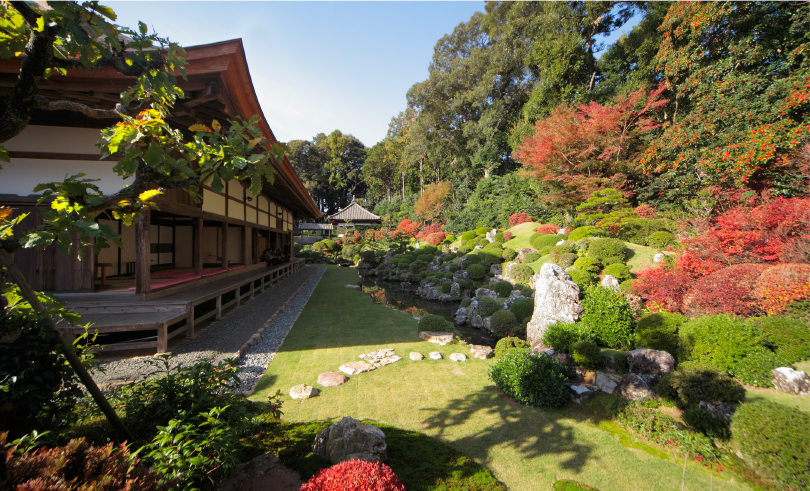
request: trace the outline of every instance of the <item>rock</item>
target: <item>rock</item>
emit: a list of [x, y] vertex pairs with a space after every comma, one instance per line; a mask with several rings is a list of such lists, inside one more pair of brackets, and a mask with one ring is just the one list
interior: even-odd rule
[[563, 322], [574, 323], [578, 321], [583, 309], [579, 299], [579, 287], [560, 266], [550, 263], [545, 263], [542, 268], [536, 283], [534, 310], [532, 318], [527, 327], [527, 339], [533, 347], [541, 342], [547, 326], [556, 322]]
[[483, 345], [469, 345], [470, 351], [474, 358], [481, 359], [486, 359], [490, 358], [494, 356], [494, 351], [491, 347]]
[[345, 285], [346, 288], [355, 289], [360, 290], [360, 286], [358, 285], [346, 284], [348, 285]]
[[452, 296], [448, 294], [442, 294], [444, 295], [440, 295], [437, 299], [437, 301], [447, 303], [447, 302], [451, 302], [454, 300]]
[[503, 309], [508, 310], [511, 305], [517, 300], [525, 297], [520, 290], [513, 290], [510, 295], [507, 299], [502, 305]]
[[640, 376], [631, 373], [623, 376], [621, 383], [618, 388], [619, 394], [623, 397], [630, 400], [643, 400], [649, 398], [655, 398], [655, 393], [651, 390], [649, 386]]
[[432, 360], [441, 360], [442, 358], [442, 357], [441, 353], [437, 352], [432, 352], [430, 353], [429, 354], [429, 358]]
[[453, 281], [458, 281], [459, 279], [463, 280], [468, 283], [470, 283], [470, 275], [468, 271], [458, 271], [454, 273], [453, 274]]
[[350, 417], [344, 418], [325, 429], [317, 433], [313, 447], [313, 453], [335, 464], [348, 460], [361, 460], [371, 462], [377, 462], [387, 458], [387, 446], [384, 433], [374, 425], [366, 425]]
[[563, 240], [558, 241], [556, 244], [556, 246], [559, 246], [564, 244], [565, 242], [564, 238]]
[[503, 280], [509, 282], [514, 285], [516, 280], [512, 277], [512, 271], [513, 267], [521, 263], [513, 262], [507, 262], [503, 268]]
[[622, 381], [622, 377], [614, 374], [611, 374], [600, 371], [596, 373], [595, 380], [595, 385], [601, 390], [609, 394], [613, 394], [615, 390]]
[[654, 255], [653, 258], [654, 263], [660, 263], [664, 261], [666, 257], [666, 255], [662, 253], [658, 253]]
[[432, 343], [438, 344], [443, 346], [453, 342], [454, 338], [454, 333], [448, 332], [443, 332], [421, 331], [419, 333], [419, 337], [424, 340], [428, 341]]
[[492, 332], [491, 323], [491, 318], [489, 317], [485, 318], [483, 318], [483, 328], [488, 331], [491, 332]]
[[475, 314], [477, 315], [473, 315], [471, 319], [471, 323], [472, 327], [479, 328], [479, 329], [484, 327], [484, 322], [483, 318], [479, 315]]
[[421, 285], [415, 290], [414, 295], [418, 296], [427, 300], [437, 300], [440, 295], [440, 293], [433, 283], [427, 283]]
[[466, 308], [462, 307], [455, 312], [454, 317], [454, 323], [458, 325], [462, 325], [467, 322], [467, 318], [468, 312]]
[[350, 362], [340, 366], [339, 369], [342, 372], [348, 375], [354, 375], [374, 370], [374, 367], [370, 364], [363, 361], [357, 361], [355, 362]]
[[317, 395], [319, 391], [315, 388], [305, 384], [301, 384], [293, 387], [290, 391], [290, 396], [294, 399], [307, 399], [313, 397]]
[[557, 233], [556, 235], [559, 235], [566, 234], [566, 229], [564, 228], [560, 228]]
[[619, 282], [614, 276], [610, 275], [606, 275], [604, 279], [602, 280], [601, 285], [602, 287], [607, 288], [614, 290], [618, 290], [620, 286]]
[[361, 355], [365, 362], [373, 366], [374, 369], [382, 367], [396, 362], [401, 360], [401, 358], [395, 354], [393, 349], [387, 348], [363, 355]]
[[530, 278], [529, 282], [529, 286], [532, 290], [536, 290], [537, 288], [537, 284], [538, 282], [541, 278], [539, 274], [535, 274]]
[[400, 285], [400, 290], [404, 292], [410, 292], [413, 288], [413, 287], [412, 283], [408, 282], [401, 282]]
[[275, 489], [280, 490], [298, 490], [302, 484], [299, 474], [289, 469], [279, 462], [279, 458], [271, 453], [258, 456], [246, 463], [238, 465], [234, 468], [232, 473], [233, 477], [224, 481], [220, 484], [219, 491], [246, 491]]
[[653, 384], [665, 375], [674, 371], [675, 365], [675, 359], [671, 354], [665, 351], [661, 351], [644, 348], [638, 348], [627, 353], [628, 369], [631, 373], [639, 375], [649, 384]]
[[450, 360], [456, 362], [465, 362], [467, 358], [465, 354], [459, 353], [452, 353], [449, 357]]
[[597, 393], [599, 392], [599, 388], [591, 385], [570, 385], [569, 388], [569, 397], [571, 401], [580, 404]]
[[365, 269], [371, 269], [375, 266], [370, 262], [365, 260], [366, 259], [361, 259], [358, 263], [356, 267], [358, 270]]
[[456, 299], [460, 297], [461, 295], [461, 289], [460, 285], [456, 282], [453, 282], [451, 286], [450, 295], [452, 298]]
[[724, 419], [729, 422], [735, 411], [734, 406], [724, 403], [717, 402], [713, 403], [704, 401], [700, 401], [699, 408], [707, 410], [712, 413], [713, 416], [718, 419]]
[[540, 352], [547, 354], [553, 358], [573, 371], [575, 366], [575, 363], [572, 356], [563, 352], [557, 352], [548, 349]]
[[643, 313], [646, 306], [642, 297], [624, 292], [624, 296], [633, 312], [636, 317], [640, 317]]
[[535, 251], [531, 248], [524, 248], [519, 251], [517, 256], [516, 259], [519, 263], [524, 263], [525, 261], [525, 256], [530, 253]]
[[424, 356], [421, 354], [417, 352], [411, 352], [410, 355], [409, 354], [411, 360], [416, 361], [420, 361], [424, 359]]
[[475, 291], [475, 297], [480, 298], [484, 297], [486, 296], [491, 298], [496, 299], [498, 296], [497, 292], [494, 291], [489, 289], [484, 288], [480, 288]]
[[339, 386], [346, 382], [348, 379], [346, 376], [340, 373], [332, 372], [326, 372], [319, 375], [317, 379], [318, 384], [326, 387], [330, 387]]
[[483, 248], [484, 247], [480, 245], [476, 245], [473, 250], [479, 250]]
[[810, 395], [810, 378], [805, 371], [797, 371], [787, 367], [780, 367], [771, 371], [774, 377], [772, 381], [777, 390], [793, 394], [804, 395]]
[[501, 264], [492, 264], [490, 267], [490, 271], [496, 278], [502, 276], [503, 272]]
[[386, 269], [388, 269], [393, 258], [394, 254], [392, 251], [387, 251], [384, 257], [383, 263]]

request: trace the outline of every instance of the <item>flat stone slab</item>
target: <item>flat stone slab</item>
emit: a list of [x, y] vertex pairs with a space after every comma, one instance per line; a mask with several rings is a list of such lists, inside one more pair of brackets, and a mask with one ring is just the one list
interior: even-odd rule
[[450, 360], [456, 362], [465, 362], [467, 359], [466, 355], [465, 355], [461, 353], [452, 353], [449, 357]]
[[441, 353], [437, 352], [432, 352], [430, 353], [429, 354], [429, 358], [433, 360], [441, 360], [442, 358], [442, 357]]
[[347, 288], [359, 290], [360, 288], [360, 286], [358, 285], [346, 284], [345, 287]]
[[491, 347], [483, 345], [469, 345], [470, 351], [474, 358], [481, 359], [486, 359], [490, 358], [494, 356], [494, 351]]
[[410, 355], [409, 354], [411, 360], [416, 361], [420, 361], [424, 359], [424, 356], [420, 353], [415, 352], [411, 352]]
[[401, 360], [401, 358], [395, 354], [393, 349], [388, 348], [379, 350], [378, 351], [366, 354], [360, 356], [365, 362], [370, 364], [375, 368], [379, 368], [396, 362]]
[[340, 366], [339, 369], [342, 372], [348, 375], [355, 375], [361, 373], [372, 371], [375, 367], [370, 364], [363, 361], [358, 361], [354, 362], [350, 362]]
[[293, 387], [290, 391], [290, 396], [294, 399], [307, 399], [313, 397], [317, 395], [319, 391], [315, 388], [305, 384], [301, 384]]
[[451, 343], [454, 339], [454, 334], [450, 332], [442, 332], [422, 331], [419, 333], [419, 337], [424, 340], [441, 345], [445, 345]]
[[317, 380], [318, 384], [319, 384], [325, 387], [330, 387], [339, 386], [345, 383], [348, 379], [346, 376], [340, 373], [332, 372], [326, 372], [319, 375]]

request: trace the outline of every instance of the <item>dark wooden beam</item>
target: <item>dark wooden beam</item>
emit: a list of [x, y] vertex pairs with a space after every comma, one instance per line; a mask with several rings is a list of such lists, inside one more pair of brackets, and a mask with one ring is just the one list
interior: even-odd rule
[[228, 222], [224, 221], [221, 223], [222, 245], [222, 268], [227, 269], [229, 264], [228, 257]]
[[203, 272], [202, 244], [203, 242], [203, 220], [201, 216], [194, 218], [193, 232], [194, 240], [193, 255], [194, 271], [196, 276], [202, 276]]
[[136, 294], [150, 293], [151, 289], [150, 246], [151, 248], [150, 235], [150, 211], [147, 209], [142, 211], [136, 223]]

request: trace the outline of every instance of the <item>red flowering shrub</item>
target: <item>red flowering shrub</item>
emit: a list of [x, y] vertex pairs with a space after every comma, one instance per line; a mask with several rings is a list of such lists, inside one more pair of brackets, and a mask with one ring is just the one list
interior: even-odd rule
[[536, 233], [541, 234], [555, 234], [555, 236], [560, 229], [560, 227], [554, 224], [543, 224], [545, 225], [541, 225], [537, 230]]
[[632, 284], [633, 293], [646, 299], [647, 305], [651, 311], [656, 312], [662, 309], [669, 311], [680, 311], [683, 298], [695, 282], [694, 278], [679, 267], [671, 268], [660, 265], [637, 272], [637, 280]]
[[515, 236], [510, 232], [506, 231], [505, 233], [504, 231], [504, 242], [507, 242], [513, 238]]
[[320, 471], [307, 482], [301, 486], [300, 491], [404, 491], [405, 487], [401, 481], [391, 469], [384, 464], [368, 462], [357, 460], [349, 460]]
[[437, 245], [444, 241], [445, 237], [446, 237], [444, 232], [436, 232], [429, 234], [426, 239], [429, 243], [433, 245]]
[[532, 219], [526, 212], [516, 213], [509, 216], [509, 226], [510, 228], [520, 224], [532, 221]]
[[650, 205], [642, 204], [633, 210], [635, 214], [639, 217], [644, 218], [655, 218], [657, 214], [654, 209]]
[[684, 297], [683, 302], [683, 309], [686, 314], [693, 317], [712, 315], [722, 313], [727, 313], [745, 316], [750, 316], [760, 313], [759, 302], [754, 292], [755, 287], [758, 277], [769, 267], [764, 264], [738, 264], [724, 268], [699, 279]]
[[754, 292], [762, 308], [771, 315], [781, 314], [792, 301], [810, 300], [810, 264], [782, 264], [767, 268], [757, 279]]
[[387, 235], [388, 235], [388, 231], [387, 228], [383, 228], [379, 230], [374, 232], [374, 240], [377, 241], [381, 241], [385, 240]]
[[416, 237], [420, 230], [420, 225], [416, 222], [411, 221], [411, 220], [406, 218], [399, 223], [397, 227], [397, 231], [401, 233], [410, 237]]
[[433, 223], [431, 224], [425, 225], [423, 228], [423, 232], [426, 236], [432, 234], [432, 233], [441, 232], [443, 231], [443, 224], [439, 223]]

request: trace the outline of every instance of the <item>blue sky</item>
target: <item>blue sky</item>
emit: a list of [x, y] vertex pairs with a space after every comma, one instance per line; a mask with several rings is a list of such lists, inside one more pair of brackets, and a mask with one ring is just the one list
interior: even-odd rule
[[406, 108], [406, 92], [413, 84], [428, 78], [428, 68], [436, 42], [478, 11], [484, 12], [484, 2], [213, 2], [108, 2], [119, 15], [118, 24], [134, 28], [140, 19], [161, 35], [186, 47], [242, 37], [254, 86], [264, 113], [277, 138], [281, 140], [310, 139], [319, 132], [328, 133], [335, 129], [354, 135], [368, 147], [384, 138], [390, 119]]

